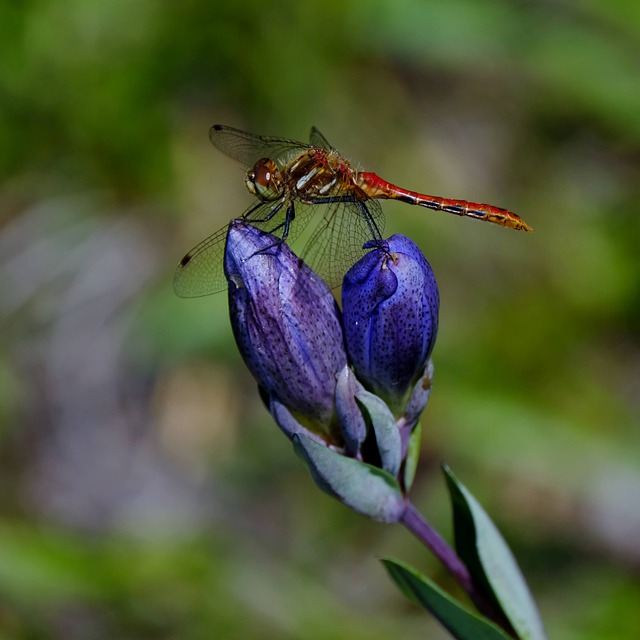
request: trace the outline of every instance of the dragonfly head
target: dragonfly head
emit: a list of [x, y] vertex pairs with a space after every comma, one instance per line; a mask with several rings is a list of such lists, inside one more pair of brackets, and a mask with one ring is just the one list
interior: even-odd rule
[[247, 174], [245, 184], [250, 193], [265, 201], [275, 200], [282, 196], [283, 192], [283, 181], [281, 173], [276, 163], [272, 160], [268, 158], [263, 158], [258, 160], [251, 170]]

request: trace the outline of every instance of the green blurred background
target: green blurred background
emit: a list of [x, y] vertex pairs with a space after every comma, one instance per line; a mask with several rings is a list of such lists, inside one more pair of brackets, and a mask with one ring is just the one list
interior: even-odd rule
[[553, 639], [640, 638], [640, 434], [640, 4], [632, 0], [597, 1], [422, 0], [259, 1], [0, 0], [0, 464], [0, 638], [42, 639], [325, 639], [448, 638], [435, 622], [397, 592], [374, 557], [394, 554], [454, 589], [443, 571], [403, 529], [369, 523], [319, 492], [261, 406], [253, 383], [233, 347], [224, 294], [191, 301], [174, 298], [170, 282], [174, 266], [187, 250], [248, 205], [241, 168], [210, 146], [206, 132], [213, 122], [305, 140], [313, 123], [348, 157], [411, 189], [508, 206], [535, 227], [534, 235], [402, 205], [385, 204], [388, 233], [407, 233], [421, 245], [438, 277], [442, 299], [434, 392], [426, 414], [423, 453], [413, 499], [447, 536], [450, 516], [438, 464], [445, 460], [492, 514], [521, 562]]

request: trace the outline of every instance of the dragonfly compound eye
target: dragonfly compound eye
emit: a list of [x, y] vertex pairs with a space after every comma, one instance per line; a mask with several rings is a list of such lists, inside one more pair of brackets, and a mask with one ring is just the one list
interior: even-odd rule
[[248, 173], [246, 179], [246, 186], [250, 193], [265, 201], [274, 200], [282, 196], [282, 178], [279, 170], [275, 162], [268, 158], [263, 158], [258, 161]]

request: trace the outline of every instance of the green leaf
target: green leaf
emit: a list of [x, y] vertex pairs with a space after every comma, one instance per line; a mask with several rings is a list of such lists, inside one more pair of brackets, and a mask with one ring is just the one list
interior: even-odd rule
[[456, 551], [469, 570], [476, 585], [485, 591], [486, 595], [502, 610], [521, 640], [546, 640], [546, 636], [540, 616], [525, 580], [512, 553], [499, 531], [479, 503], [453, 474], [449, 468], [445, 466], [444, 471], [452, 501]]
[[390, 523], [398, 521], [405, 509], [405, 500], [399, 485], [395, 478], [388, 473], [376, 467], [345, 456], [314, 440], [304, 434], [300, 433], [293, 436], [292, 441], [296, 452], [307, 465], [316, 483], [322, 490], [336, 498], [359, 513], [380, 522]]
[[393, 476], [397, 476], [401, 462], [401, 442], [400, 433], [395, 418], [384, 401], [374, 394], [361, 389], [356, 394], [356, 399], [365, 409], [369, 416], [374, 430], [382, 468]]
[[392, 578], [407, 597], [413, 600], [432, 613], [447, 630], [458, 640], [508, 640], [508, 636], [493, 623], [466, 609], [462, 604], [445, 592], [432, 581], [407, 565], [391, 559], [383, 558], [382, 562]]
[[421, 440], [422, 430], [421, 423], [418, 423], [413, 430], [409, 440], [407, 454], [405, 462], [404, 475], [404, 486], [406, 491], [409, 492], [414, 480], [419, 460]]

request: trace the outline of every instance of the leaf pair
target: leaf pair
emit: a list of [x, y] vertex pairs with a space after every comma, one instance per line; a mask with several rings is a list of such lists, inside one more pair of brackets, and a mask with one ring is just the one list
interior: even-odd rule
[[456, 551], [467, 567], [484, 600], [494, 611], [493, 617], [502, 621], [500, 626], [484, 617], [472, 612], [426, 577], [407, 565], [391, 559], [382, 560], [391, 577], [406, 595], [430, 611], [457, 640], [507, 640], [510, 636], [522, 640], [546, 640], [544, 629], [535, 604], [520, 570], [508, 546], [495, 526], [479, 503], [446, 466], [444, 470], [452, 503]]

